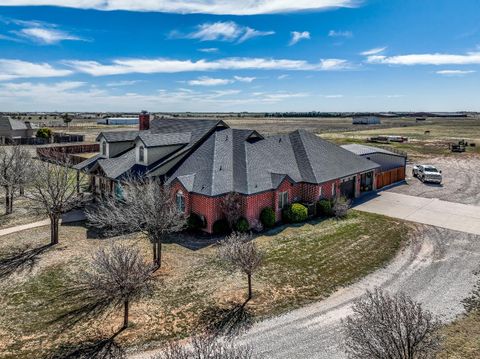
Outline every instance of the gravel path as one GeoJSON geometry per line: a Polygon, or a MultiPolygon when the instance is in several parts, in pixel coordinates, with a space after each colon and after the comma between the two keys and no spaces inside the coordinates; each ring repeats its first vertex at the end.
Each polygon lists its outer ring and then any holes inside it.
{"type": "Polygon", "coordinates": [[[347,288],[340,290],[325,300],[289,313],[257,324],[243,337],[243,341],[252,345],[265,358],[285,359],[290,358],[345,358],[342,347],[341,319],[346,317],[350,312],[352,300],[363,294],[366,290],[378,286],[393,292],[403,291],[422,303],[445,321],[451,320],[462,311],[461,300],[469,294],[475,282],[474,273],[480,269],[480,236],[428,226],[420,226],[412,243],[389,265],[347,288]]]}

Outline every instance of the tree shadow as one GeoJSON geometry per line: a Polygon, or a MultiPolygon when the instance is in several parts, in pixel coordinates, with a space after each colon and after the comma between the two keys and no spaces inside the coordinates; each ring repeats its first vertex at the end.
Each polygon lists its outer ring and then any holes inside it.
{"type": "Polygon", "coordinates": [[[112,309],[112,302],[108,299],[96,296],[91,293],[81,286],[71,286],[61,291],[56,297],[52,299],[57,304],[57,310],[59,314],[50,320],[48,324],[54,324],[58,326],[58,330],[62,331],[70,329],[78,324],[85,323],[96,319],[101,315],[105,314],[108,310],[112,309]]]}
{"type": "Polygon", "coordinates": [[[115,337],[123,331],[123,328],[110,337],[92,341],[87,341],[75,344],[64,344],[57,348],[54,353],[50,354],[45,358],[49,359],[122,359],[126,358],[125,350],[115,341],[115,337]]]}
{"type": "Polygon", "coordinates": [[[39,256],[49,249],[53,245],[49,244],[40,247],[34,248],[26,248],[22,249],[14,255],[4,258],[0,258],[0,278],[8,277],[9,275],[18,271],[27,270],[32,271],[34,266],[38,262],[39,256]]]}
{"type": "Polygon", "coordinates": [[[249,329],[253,324],[254,316],[251,310],[246,307],[248,300],[241,304],[230,302],[227,306],[213,305],[207,308],[201,312],[198,323],[200,329],[211,335],[230,337],[236,336],[249,329]]]}

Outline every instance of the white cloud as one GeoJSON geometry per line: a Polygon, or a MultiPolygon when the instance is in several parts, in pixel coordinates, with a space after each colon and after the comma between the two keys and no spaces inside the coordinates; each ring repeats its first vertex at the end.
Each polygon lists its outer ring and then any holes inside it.
{"type": "Polygon", "coordinates": [[[233,80],[229,79],[218,78],[214,78],[203,76],[205,77],[200,77],[197,79],[188,81],[188,84],[192,86],[214,86],[230,84],[230,83],[234,82],[233,80]]]}
{"type": "Polygon", "coordinates": [[[62,69],[58,69],[53,67],[49,64],[45,63],[33,63],[20,60],[0,59],[0,81],[10,80],[20,78],[30,78],[53,77],[58,77],[67,76],[73,73],[71,70],[62,69]]]}
{"type": "Polygon", "coordinates": [[[385,51],[388,48],[386,47],[376,47],[378,48],[373,48],[360,53],[361,55],[366,56],[376,55],[381,53],[385,51]]]}
{"type": "Polygon", "coordinates": [[[307,31],[300,32],[294,31],[292,32],[291,33],[291,39],[289,45],[291,46],[299,42],[300,40],[305,39],[310,39],[310,33],[307,31]]]}
{"type": "Polygon", "coordinates": [[[219,49],[217,48],[202,48],[198,49],[198,51],[206,53],[215,53],[219,51],[219,49]]]}
{"type": "Polygon", "coordinates": [[[330,30],[328,34],[329,37],[340,37],[349,38],[353,37],[353,33],[350,31],[340,31],[330,30]]]}
{"type": "Polygon", "coordinates": [[[236,81],[249,83],[253,82],[256,78],[257,77],[248,77],[234,76],[234,78],[236,81]]]}
{"type": "Polygon", "coordinates": [[[435,72],[438,73],[436,74],[447,76],[463,76],[469,74],[477,72],[473,70],[440,70],[435,72]]]}
{"type": "Polygon", "coordinates": [[[54,29],[48,28],[35,27],[31,28],[25,28],[18,31],[13,31],[16,35],[27,38],[31,40],[46,44],[55,44],[65,40],[76,41],[85,41],[85,40],[77,36],[70,34],[66,32],[54,29]]]}
{"type": "Polygon", "coordinates": [[[330,99],[343,98],[344,96],[345,95],[338,94],[335,94],[331,95],[326,95],[323,97],[330,99]]]}
{"type": "Polygon", "coordinates": [[[456,54],[445,54],[441,53],[425,54],[413,54],[393,56],[376,55],[368,56],[366,61],[369,63],[378,64],[401,65],[465,65],[480,64],[480,52],[468,52],[470,53],[460,55],[456,54]]]}
{"type": "Polygon", "coordinates": [[[280,75],[276,78],[279,80],[281,80],[289,78],[289,75],[287,74],[284,74],[280,75]]]}
{"type": "Polygon", "coordinates": [[[255,37],[266,36],[272,35],[276,32],[270,31],[261,31],[248,27],[240,25],[232,21],[219,21],[214,23],[206,23],[198,25],[196,31],[185,35],[180,33],[177,31],[173,31],[170,35],[170,37],[177,38],[182,38],[197,39],[201,41],[231,41],[229,42],[237,41],[240,43],[255,37]]]}
{"type": "Polygon", "coordinates": [[[266,70],[329,71],[346,69],[351,67],[350,63],[346,60],[340,59],[323,59],[318,63],[310,63],[304,60],[273,59],[265,58],[226,58],[213,61],[201,60],[196,61],[190,60],[185,60],[165,59],[161,58],[159,59],[130,59],[122,60],[118,59],[109,64],[103,64],[96,61],[85,61],[79,60],[65,61],[65,64],[80,72],[89,74],[93,76],[101,76],[134,73],[171,73],[201,71],[226,70],[266,70]]]}
{"type": "Polygon", "coordinates": [[[115,87],[130,86],[140,82],[139,80],[122,80],[124,81],[111,82],[106,84],[106,86],[111,87],[115,87]]]}
{"type": "Polygon", "coordinates": [[[122,94],[114,94],[106,90],[81,82],[36,83],[26,82],[22,83],[0,83],[0,107],[5,111],[132,111],[136,111],[140,108],[147,108],[152,111],[209,111],[213,108],[228,111],[244,111],[246,107],[269,110],[271,104],[286,105],[285,101],[309,96],[305,93],[286,92],[262,93],[243,93],[239,90],[232,89],[209,91],[204,92],[190,89],[175,89],[169,90],[161,89],[144,94],[130,91],[122,94]]]}
{"type": "Polygon", "coordinates": [[[110,10],[146,11],[155,12],[178,13],[190,14],[193,13],[198,13],[222,15],[253,15],[262,14],[285,13],[310,10],[322,10],[339,7],[355,7],[362,1],[356,0],[250,0],[246,3],[241,1],[221,0],[148,0],[144,1],[132,0],[2,0],[1,4],[5,6],[29,6],[47,5],[87,9],[110,10]]]}

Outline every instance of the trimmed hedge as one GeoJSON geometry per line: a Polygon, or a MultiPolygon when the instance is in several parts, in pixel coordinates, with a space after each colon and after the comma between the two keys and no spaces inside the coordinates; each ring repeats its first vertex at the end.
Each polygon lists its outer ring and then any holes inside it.
{"type": "Polygon", "coordinates": [[[247,219],[243,217],[241,217],[237,222],[234,227],[235,227],[234,229],[238,232],[246,232],[251,228],[247,219]]]}
{"type": "Polygon", "coordinates": [[[220,219],[213,223],[212,230],[213,234],[225,234],[230,232],[230,227],[227,220],[225,219],[220,219]]]}
{"type": "Polygon", "coordinates": [[[188,219],[188,228],[192,230],[196,230],[200,229],[205,228],[205,222],[202,218],[202,217],[195,213],[191,213],[188,219]]]}
{"type": "Polygon", "coordinates": [[[308,211],[307,207],[299,203],[295,203],[293,204],[288,206],[283,210],[282,215],[283,219],[285,223],[298,223],[307,220],[308,216],[308,211]]]}
{"type": "Polygon", "coordinates": [[[332,201],[327,199],[322,199],[317,202],[317,211],[318,215],[325,216],[333,216],[333,208],[332,201]]]}
{"type": "Polygon", "coordinates": [[[266,228],[270,228],[274,226],[276,221],[275,216],[275,212],[272,208],[268,207],[265,207],[261,212],[260,216],[260,220],[264,227],[266,228]]]}

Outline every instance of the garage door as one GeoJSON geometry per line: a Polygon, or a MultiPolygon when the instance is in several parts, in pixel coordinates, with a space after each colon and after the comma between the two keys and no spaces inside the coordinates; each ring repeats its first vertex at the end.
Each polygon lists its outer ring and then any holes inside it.
{"type": "Polygon", "coordinates": [[[350,179],[340,184],[340,189],[341,195],[345,197],[350,199],[354,198],[355,194],[355,179],[350,179]]]}

